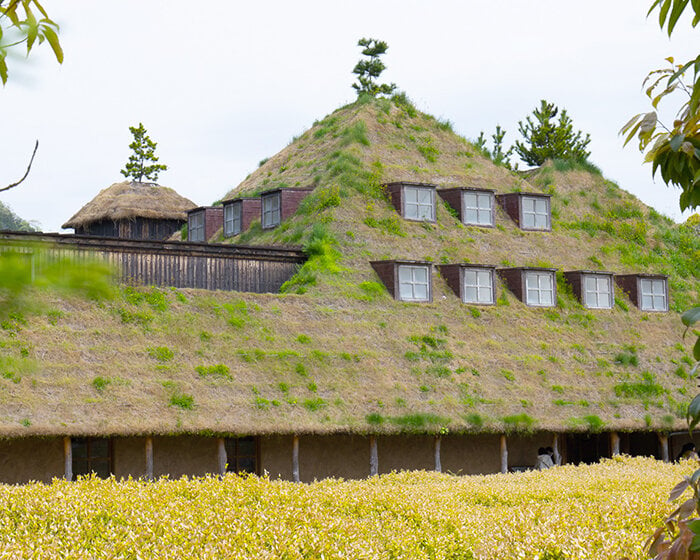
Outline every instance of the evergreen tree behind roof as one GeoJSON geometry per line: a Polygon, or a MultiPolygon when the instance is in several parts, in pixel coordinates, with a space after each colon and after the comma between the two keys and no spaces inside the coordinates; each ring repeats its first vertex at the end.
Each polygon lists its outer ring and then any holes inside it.
{"type": "Polygon", "coordinates": [[[119,172],[123,175],[139,183],[144,179],[147,181],[157,182],[159,172],[167,170],[167,165],[157,163],[159,159],[155,154],[156,143],[151,140],[143,124],[140,122],[138,127],[129,127],[130,132],[133,134],[134,140],[128,147],[133,150],[124,169],[119,172]]]}

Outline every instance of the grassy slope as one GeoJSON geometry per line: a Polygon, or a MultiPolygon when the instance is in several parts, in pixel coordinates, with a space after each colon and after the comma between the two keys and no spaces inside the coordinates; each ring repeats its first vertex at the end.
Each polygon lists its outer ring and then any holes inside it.
{"type": "Polygon", "coordinates": [[[261,232],[257,224],[239,242],[305,244],[313,257],[287,289],[302,294],[264,295],[158,290],[128,293],[99,306],[74,300],[45,300],[43,316],[30,318],[27,325],[7,320],[0,341],[8,349],[0,359],[0,429],[4,433],[119,433],[197,431],[256,433],[287,431],[435,431],[446,425],[452,430],[662,428],[678,425],[694,383],[687,376],[690,348],[683,344],[678,314],[642,314],[621,295],[615,310],[590,312],[581,307],[562,283],[557,309],[528,309],[502,288],[498,306],[478,309],[462,305],[439,276],[434,275],[434,304],[406,304],[392,300],[378,281],[368,261],[383,258],[407,258],[506,265],[546,265],[561,269],[598,268],[614,271],[664,272],[671,275],[672,306],[679,310],[698,300],[698,234],[674,225],[613,184],[587,172],[546,167],[524,178],[494,165],[443,124],[404,105],[381,101],[348,106],[325,118],[249,176],[230,197],[280,186],[318,185],[295,216],[273,231],[261,232]],[[553,194],[553,229],[552,233],[522,232],[499,210],[496,229],[464,228],[440,202],[436,225],[402,221],[388,202],[379,184],[397,180],[419,180],[447,186],[478,185],[502,192],[535,190],[553,194]]]}

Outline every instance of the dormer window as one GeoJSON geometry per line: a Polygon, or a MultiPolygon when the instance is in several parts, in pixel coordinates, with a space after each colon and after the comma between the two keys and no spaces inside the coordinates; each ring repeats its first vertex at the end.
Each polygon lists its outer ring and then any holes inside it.
{"type": "Polygon", "coordinates": [[[190,213],[188,217],[188,240],[194,242],[205,242],[205,210],[203,209],[198,211],[190,213]]]}
{"type": "Polygon", "coordinates": [[[224,236],[229,237],[237,235],[241,233],[242,225],[242,201],[236,201],[230,204],[224,205],[224,236]]]}
{"type": "Polygon", "coordinates": [[[493,226],[494,222],[493,193],[468,192],[462,192],[462,202],[463,206],[462,219],[463,223],[468,225],[489,226],[493,226]]]}
{"type": "Polygon", "coordinates": [[[447,188],[438,190],[438,194],[453,208],[461,222],[466,225],[486,227],[493,227],[495,223],[494,215],[495,199],[493,191],[488,189],[480,189],[464,187],[459,187],[455,188],[447,188]]]}
{"type": "Polygon", "coordinates": [[[548,268],[522,267],[518,268],[510,268],[498,269],[498,274],[509,289],[517,298],[529,306],[538,307],[551,307],[555,306],[557,299],[555,274],[556,270],[548,268]]]}
{"type": "Polygon", "coordinates": [[[448,264],[439,266],[440,273],[454,293],[465,303],[475,305],[493,305],[495,301],[495,267],[491,265],[471,264],[448,264]]]}
{"type": "Polygon", "coordinates": [[[522,229],[545,230],[551,229],[550,220],[549,199],[529,196],[522,196],[521,201],[522,225],[522,229]]]}
{"type": "Polygon", "coordinates": [[[666,293],[666,284],[667,282],[665,278],[658,278],[654,279],[648,278],[640,278],[640,309],[648,311],[668,311],[668,305],[666,293]]]}
{"type": "Polygon", "coordinates": [[[549,307],[554,305],[554,273],[547,271],[526,271],[524,275],[526,288],[525,301],[526,305],[534,306],[549,307]]]}
{"type": "Polygon", "coordinates": [[[465,268],[463,270],[463,283],[462,298],[464,303],[481,304],[495,304],[494,292],[493,269],[465,268]]]}
{"type": "Polygon", "coordinates": [[[578,270],[563,272],[567,281],[572,287],[574,294],[584,306],[590,309],[611,309],[614,304],[614,295],[613,274],[609,272],[597,271],[578,270]]]}
{"type": "Polygon", "coordinates": [[[668,283],[666,275],[638,273],[640,274],[635,274],[615,275],[615,281],[622,290],[627,293],[631,300],[640,309],[644,311],[665,312],[669,310],[669,302],[668,283]]]}
{"type": "Polygon", "coordinates": [[[410,302],[432,302],[432,284],[431,277],[432,266],[431,262],[411,261],[384,260],[382,261],[372,261],[370,264],[393,297],[398,300],[410,302]]]}
{"type": "Polygon", "coordinates": [[[193,242],[206,242],[222,227],[223,221],[223,210],[221,206],[211,206],[207,207],[199,207],[188,211],[188,241],[193,242]]]}
{"type": "Polygon", "coordinates": [[[430,301],[430,284],[429,267],[422,265],[398,265],[399,297],[402,301],[430,301]]]}
{"type": "Polygon", "coordinates": [[[550,195],[538,193],[508,193],[496,196],[498,202],[513,221],[523,230],[546,231],[551,230],[551,212],[550,195]]]}
{"type": "Polygon", "coordinates": [[[420,183],[398,182],[384,185],[389,192],[392,204],[395,208],[405,219],[417,221],[427,221],[434,222],[436,219],[436,199],[435,195],[436,189],[435,185],[420,183]]]}
{"type": "Polygon", "coordinates": [[[430,188],[405,186],[404,189],[404,217],[407,219],[421,221],[435,221],[435,204],[434,189],[430,188]]]}
{"type": "Polygon", "coordinates": [[[277,191],[262,196],[262,229],[270,229],[279,225],[281,221],[281,193],[277,191]]]}
{"type": "Polygon", "coordinates": [[[598,275],[588,274],[583,276],[584,286],[583,299],[583,303],[586,307],[594,309],[608,309],[613,307],[613,300],[612,277],[605,275],[598,275]]]}

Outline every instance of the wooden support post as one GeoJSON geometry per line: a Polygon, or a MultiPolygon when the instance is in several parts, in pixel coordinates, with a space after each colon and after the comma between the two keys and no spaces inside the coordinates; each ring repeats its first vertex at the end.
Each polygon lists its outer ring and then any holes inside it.
{"type": "Polygon", "coordinates": [[[434,452],[435,472],[442,472],[441,459],[441,436],[436,434],[434,441],[434,452]]]}
{"type": "Polygon", "coordinates": [[[620,438],[618,432],[612,431],[614,432],[610,432],[610,439],[611,455],[616,456],[620,455],[620,438]]]}
{"type": "Polygon", "coordinates": [[[374,476],[378,474],[378,456],[377,441],[376,436],[372,435],[370,437],[370,476],[374,476]]]}
{"type": "Polygon", "coordinates": [[[292,476],[294,482],[300,482],[299,459],[299,438],[296,434],[293,436],[292,457],[292,476]]]}
{"type": "Polygon", "coordinates": [[[225,439],[221,437],[217,437],[217,458],[219,475],[223,476],[226,472],[228,460],[227,455],[225,444],[225,439]]]}
{"type": "Polygon", "coordinates": [[[668,436],[664,433],[658,433],[659,445],[660,443],[662,460],[667,463],[670,461],[669,449],[668,442],[668,436]]]}
{"type": "Polygon", "coordinates": [[[507,442],[506,437],[503,433],[500,437],[500,446],[501,468],[501,473],[508,473],[508,457],[507,442]]]}
{"type": "Polygon", "coordinates": [[[146,473],[146,480],[153,480],[154,476],[153,449],[153,440],[152,436],[146,436],[145,443],[145,451],[146,473]]]}
{"type": "Polygon", "coordinates": [[[561,455],[559,451],[559,434],[555,433],[553,437],[552,446],[554,452],[553,461],[556,466],[561,465],[561,455]]]}
{"type": "Polygon", "coordinates": [[[73,479],[72,462],[72,445],[70,437],[67,436],[63,438],[64,450],[64,476],[65,480],[71,481],[73,479]]]}

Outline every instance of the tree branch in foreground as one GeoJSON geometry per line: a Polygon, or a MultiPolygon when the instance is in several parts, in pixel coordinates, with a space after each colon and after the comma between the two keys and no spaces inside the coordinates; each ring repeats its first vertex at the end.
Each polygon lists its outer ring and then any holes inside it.
{"type": "Polygon", "coordinates": [[[37,139],[29,164],[25,173],[20,180],[5,187],[0,188],[0,193],[11,189],[17,186],[23,182],[27,177],[31,169],[39,143],[37,139]]]}

